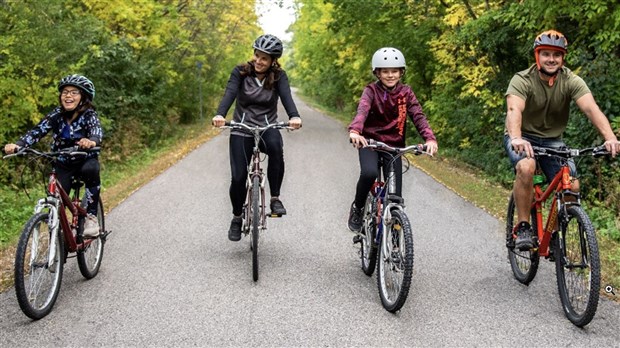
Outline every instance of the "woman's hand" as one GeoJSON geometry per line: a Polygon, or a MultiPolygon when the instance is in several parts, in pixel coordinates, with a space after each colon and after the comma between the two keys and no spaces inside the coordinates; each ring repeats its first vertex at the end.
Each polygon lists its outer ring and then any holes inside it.
{"type": "Polygon", "coordinates": [[[12,154],[16,152],[19,147],[18,145],[12,143],[10,144],[6,144],[4,147],[4,152],[7,154],[12,154]]]}
{"type": "Polygon", "coordinates": [[[358,149],[364,147],[368,145],[367,140],[362,136],[355,132],[351,132],[349,133],[350,141],[354,147],[358,149]]]}
{"type": "Polygon", "coordinates": [[[289,126],[295,129],[297,129],[301,128],[302,124],[302,121],[300,117],[294,117],[290,119],[289,120],[289,126]]]}
{"type": "Polygon", "coordinates": [[[212,125],[217,128],[222,127],[225,125],[225,119],[224,117],[220,115],[217,115],[212,118],[212,125]]]}
{"type": "Polygon", "coordinates": [[[77,143],[78,146],[83,149],[89,149],[96,146],[96,142],[89,140],[91,139],[85,138],[81,138],[77,143]]]}

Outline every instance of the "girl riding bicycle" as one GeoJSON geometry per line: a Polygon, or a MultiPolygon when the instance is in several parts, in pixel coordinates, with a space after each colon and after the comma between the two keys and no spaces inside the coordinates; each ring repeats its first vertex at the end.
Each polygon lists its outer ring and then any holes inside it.
{"type": "MultiPolygon", "coordinates": [[[[103,133],[97,113],[92,102],[95,95],[95,88],[93,83],[86,77],[79,75],[68,75],[61,80],[58,85],[59,97],[59,105],[46,115],[39,123],[16,142],[5,145],[4,150],[8,155],[16,152],[19,147],[29,147],[40,141],[48,132],[53,131],[52,151],[56,151],[66,148],[77,146],[86,150],[101,145],[103,133]]],[[[85,221],[83,235],[85,237],[97,237],[99,233],[99,225],[96,217],[100,191],[100,167],[98,159],[98,152],[93,151],[81,158],[70,158],[66,156],[60,156],[54,165],[58,179],[64,189],[69,193],[72,177],[78,174],[84,182],[86,187],[87,208],[88,216],[85,221]]]]}
{"type": "MultiPolygon", "coordinates": [[[[252,61],[237,66],[233,69],[224,94],[212,123],[217,128],[225,125],[225,116],[236,98],[236,103],[233,118],[234,122],[245,123],[251,126],[262,126],[277,122],[277,103],[280,98],[289,118],[290,127],[301,128],[301,119],[292,98],[287,75],[278,62],[283,52],[282,42],[275,36],[267,34],[257,38],[253,45],[254,53],[252,61]]],[[[247,170],[254,144],[254,137],[239,130],[232,130],[229,143],[231,174],[230,196],[233,209],[233,217],[228,234],[229,241],[237,241],[241,240],[242,209],[246,196],[246,188],[247,170]]],[[[266,153],[269,157],[267,175],[270,187],[272,215],[282,216],[286,214],[286,210],[279,198],[284,172],[283,141],[278,129],[269,129],[262,134],[261,152],[266,153]]]]}
{"type": "MultiPolygon", "coordinates": [[[[368,193],[373,183],[380,173],[381,158],[387,155],[364,148],[367,144],[367,138],[381,141],[391,146],[398,147],[405,147],[405,132],[407,115],[411,118],[417,130],[424,140],[427,147],[427,152],[432,155],[438,151],[438,144],[419,102],[410,86],[400,82],[406,68],[406,64],[404,56],[397,48],[385,47],[376,51],[372,58],[372,71],[378,80],[365,87],[358,105],[357,113],[348,128],[350,140],[354,147],[359,149],[360,176],[357,182],[355,198],[351,206],[349,215],[348,226],[351,231],[358,232],[362,226],[362,210],[368,193]]],[[[402,197],[402,162],[399,157],[394,163],[397,194],[402,197]]]]}

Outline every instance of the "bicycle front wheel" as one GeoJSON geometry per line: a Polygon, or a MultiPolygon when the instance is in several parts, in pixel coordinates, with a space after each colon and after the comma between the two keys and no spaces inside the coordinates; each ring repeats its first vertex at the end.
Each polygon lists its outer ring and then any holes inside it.
{"type": "MultiPolygon", "coordinates": [[[[514,247],[513,228],[517,222],[516,207],[514,197],[515,196],[511,195],[508,206],[506,222],[506,242],[508,254],[508,258],[510,262],[514,277],[521,283],[527,285],[535,278],[539,264],[539,254],[537,250],[533,251],[532,250],[522,251],[514,247]]],[[[531,223],[532,229],[536,234],[537,228],[536,221],[536,211],[532,208],[531,215],[531,223]]]]}
{"type": "MultiPolygon", "coordinates": [[[[103,204],[100,198],[97,211],[97,218],[99,226],[99,235],[96,239],[88,240],[83,250],[78,251],[77,258],[79,269],[82,275],[87,279],[92,279],[98,274],[102,261],[104,247],[104,243],[103,235],[105,231],[105,222],[103,204]]],[[[83,229],[84,219],[81,217],[80,229],[83,229]]]]}
{"type": "Polygon", "coordinates": [[[63,241],[59,232],[56,236],[55,250],[51,251],[51,231],[48,223],[49,213],[37,213],[30,218],[26,224],[18,242],[15,261],[15,288],[18,302],[21,309],[28,317],[36,320],[44,317],[51,312],[60,290],[63,271],[63,241]],[[49,263],[49,256],[52,251],[54,253],[53,262],[49,263]]]}
{"type": "Polygon", "coordinates": [[[376,231],[376,208],[373,204],[374,198],[369,192],[367,198],[363,215],[363,220],[360,250],[361,258],[361,267],[363,271],[367,276],[371,276],[373,274],[376,267],[377,253],[377,246],[375,241],[376,231]]]}
{"type": "Polygon", "coordinates": [[[251,240],[252,258],[252,262],[253,280],[256,281],[258,280],[259,267],[258,254],[259,232],[260,224],[260,181],[258,176],[255,176],[252,181],[251,200],[251,240]]]}
{"type": "Polygon", "coordinates": [[[568,319],[579,328],[588,324],[593,318],[598,306],[600,283],[600,268],[599,251],[594,229],[588,216],[580,206],[569,206],[566,210],[567,216],[560,218],[561,228],[556,245],[556,273],[559,292],[564,311],[568,319]]]}
{"type": "Polygon", "coordinates": [[[379,258],[377,280],[380,297],[384,308],[390,312],[396,312],[403,306],[407,298],[412,277],[414,256],[412,230],[407,216],[400,210],[392,210],[392,220],[386,225],[387,227],[383,233],[379,247],[379,258]]]}

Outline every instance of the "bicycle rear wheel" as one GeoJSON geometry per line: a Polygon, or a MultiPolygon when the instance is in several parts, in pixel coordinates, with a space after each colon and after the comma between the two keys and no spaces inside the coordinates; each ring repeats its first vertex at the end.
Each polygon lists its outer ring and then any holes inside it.
{"type": "Polygon", "coordinates": [[[371,276],[373,274],[376,267],[377,253],[377,246],[375,241],[376,231],[376,208],[373,204],[374,196],[369,193],[367,197],[363,216],[363,220],[360,250],[361,258],[361,266],[363,271],[367,276],[371,276]]]}
{"type": "MultiPolygon", "coordinates": [[[[104,246],[105,242],[103,238],[103,235],[105,231],[105,223],[103,205],[100,198],[97,211],[97,218],[99,225],[99,235],[96,239],[88,240],[88,243],[83,250],[78,251],[77,258],[79,269],[82,275],[87,279],[92,279],[98,274],[102,261],[104,246]]],[[[80,218],[80,225],[79,227],[82,231],[84,223],[84,218],[80,218]]]]}
{"type": "Polygon", "coordinates": [[[572,205],[566,208],[566,216],[560,218],[561,229],[556,247],[556,273],[559,292],[564,311],[568,319],[579,328],[585,326],[593,319],[598,305],[600,285],[600,264],[598,246],[593,226],[588,216],[581,207],[572,205]]]}
{"type": "Polygon", "coordinates": [[[384,308],[390,312],[396,312],[403,306],[407,298],[411,282],[412,276],[414,256],[412,231],[408,217],[400,210],[396,209],[392,211],[392,219],[383,233],[379,247],[379,258],[377,280],[381,301],[384,308]]]}
{"type": "MultiPolygon", "coordinates": [[[[540,258],[537,250],[535,251],[530,250],[526,251],[521,251],[514,247],[513,230],[514,226],[517,222],[516,207],[513,194],[511,195],[508,206],[506,222],[506,243],[508,251],[508,258],[510,262],[514,277],[521,283],[527,285],[534,279],[537,273],[540,258]]],[[[536,219],[536,211],[532,208],[531,215],[531,223],[532,229],[535,234],[537,230],[536,219]]]]}
{"type": "Polygon", "coordinates": [[[15,288],[18,302],[21,309],[28,317],[36,320],[44,317],[51,312],[60,290],[63,271],[63,241],[60,233],[57,233],[57,238],[52,265],[48,264],[51,242],[51,231],[48,223],[49,213],[37,213],[30,218],[24,227],[17,246],[15,262],[15,288]]]}
{"type": "Polygon", "coordinates": [[[258,252],[259,235],[260,221],[260,181],[258,176],[254,176],[252,183],[251,195],[251,240],[252,258],[252,262],[253,280],[256,281],[258,280],[259,269],[258,252]]]}

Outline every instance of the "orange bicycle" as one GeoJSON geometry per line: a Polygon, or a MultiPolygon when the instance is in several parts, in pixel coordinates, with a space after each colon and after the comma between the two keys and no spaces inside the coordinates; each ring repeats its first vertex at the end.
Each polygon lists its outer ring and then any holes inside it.
{"type": "Polygon", "coordinates": [[[506,241],[508,256],[514,276],[521,283],[527,285],[534,279],[538,269],[540,256],[555,262],[558,290],[565,314],[572,323],[580,327],[587,325],[593,318],[598,306],[600,283],[600,268],[599,252],[594,228],[588,216],[581,205],[579,193],[571,191],[572,178],[568,164],[568,159],[586,155],[598,157],[610,154],[603,146],[582,149],[574,149],[564,148],[560,149],[533,147],[536,160],[543,156],[557,157],[561,163],[561,168],[545,189],[545,181],[537,163],[537,171],[534,177],[534,200],[531,206],[531,226],[537,237],[535,248],[523,252],[515,248],[515,237],[513,230],[516,220],[514,195],[511,194],[507,212],[506,241]],[[543,212],[548,200],[552,200],[545,216],[543,212]]]}

